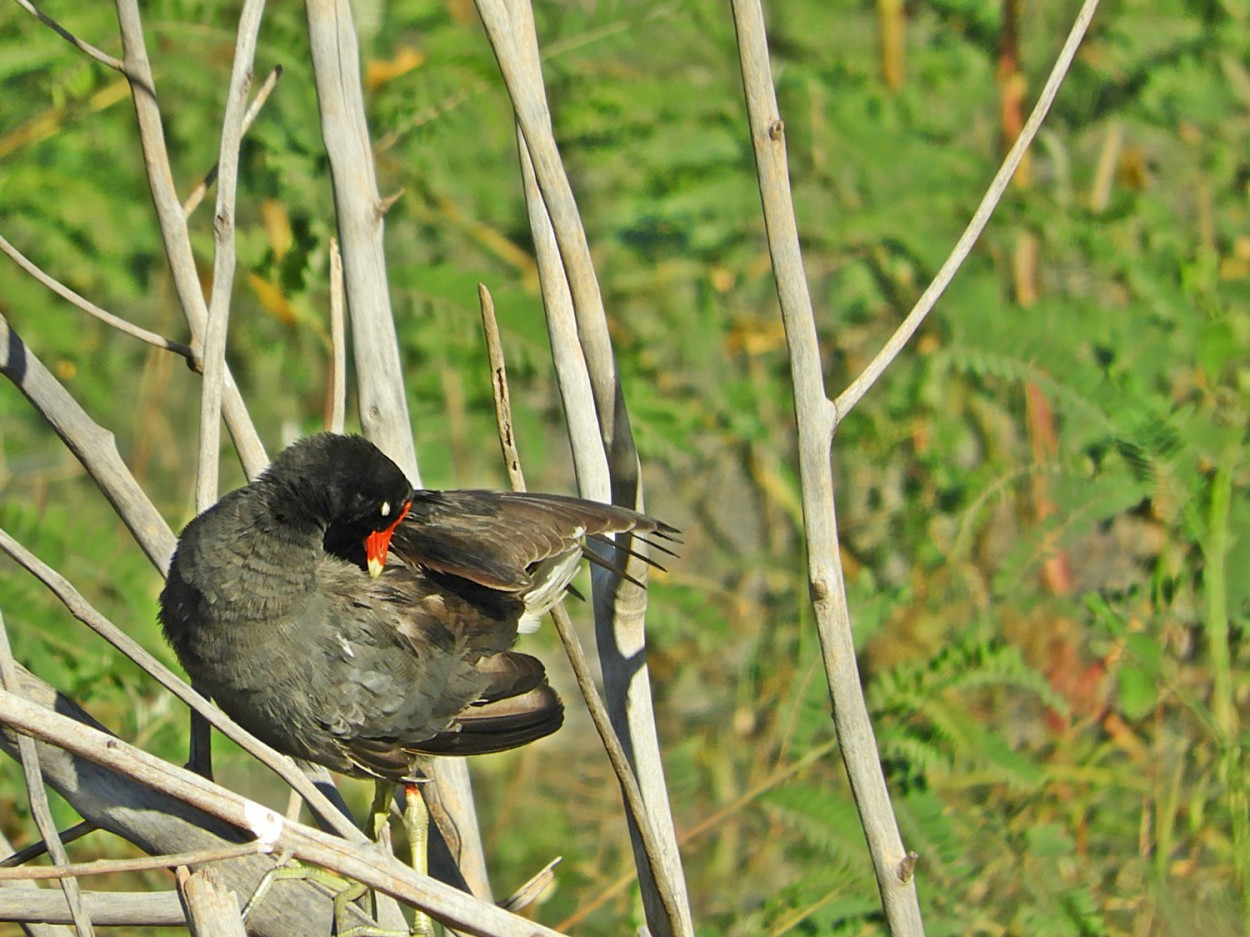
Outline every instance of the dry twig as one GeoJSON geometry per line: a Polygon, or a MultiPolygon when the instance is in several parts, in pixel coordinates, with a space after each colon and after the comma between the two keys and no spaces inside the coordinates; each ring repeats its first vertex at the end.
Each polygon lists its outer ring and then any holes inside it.
{"type": "MultiPolygon", "coordinates": [[[[193,349],[202,342],[207,323],[208,310],[200,285],[186,221],[174,186],[150,61],[148,57],[137,0],[116,0],[125,56],[125,72],[131,84],[148,182],[176,292],[191,332],[193,349]]],[[[250,479],[259,474],[269,461],[237,387],[227,369],[223,376],[223,411],[245,472],[250,479]]]]}
{"type": "MultiPolygon", "coordinates": [[[[273,68],[257,93],[243,118],[242,133],[245,136],[269,97],[282,73],[282,68],[279,64],[273,68]]],[[[209,170],[188,196],[182,205],[184,216],[189,218],[202,201],[208,189],[217,180],[220,168],[220,161],[209,170]]]]}
{"type": "Polygon", "coordinates": [[[0,724],[140,782],[165,791],[193,807],[250,834],[265,852],[282,852],[426,910],[443,923],[468,933],[499,937],[555,937],[559,933],[526,920],[413,871],[393,857],[380,854],[372,845],[354,844],[306,826],[285,821],[280,815],[192,773],[167,763],[120,740],[7,692],[0,690],[0,724]]]}
{"type": "MultiPolygon", "coordinates": [[[[798,435],[804,522],[808,547],[808,576],[839,745],[868,843],[890,933],[913,935],[924,933],[913,877],[916,854],[905,851],[890,802],[859,677],[839,553],[830,453],[837,422],[871,385],[912,335],[968,252],[1005,187],[1028,141],[1022,136],[941,274],[880,354],[834,405],[826,395],[814,317],[806,284],[790,190],[785,147],[785,129],[779,113],[771,73],[760,0],[732,0],[749,121],[771,257],[790,357],[798,435]]],[[[1096,6],[1096,0],[1088,0],[1030,123],[1035,132],[1096,6]]]]}
{"type": "MultiPolygon", "coordinates": [[[[608,709],[595,684],[589,661],[567,611],[561,603],[552,608],[552,616],[578,686],[619,783],[628,813],[633,818],[643,842],[643,849],[653,877],[663,880],[663,853],[648,815],[642,792],[620,739],[613,727],[608,709]]],[[[486,288],[479,284],[479,297],[491,375],[499,440],[509,481],[514,490],[525,491],[526,485],[514,434],[505,362],[492,300],[486,288]]],[[[671,891],[662,891],[660,896],[673,931],[680,927],[681,911],[675,905],[671,891]]]]}
{"type": "MultiPolygon", "coordinates": [[[[637,455],[621,391],[601,296],[576,203],[555,142],[543,86],[532,11],[525,0],[478,0],[477,7],[513,104],[533,238],[536,246],[553,352],[581,496],[643,509],[637,455]]],[[[629,814],[631,839],[649,926],[658,935],[694,933],[660,755],[645,657],[645,590],[604,569],[592,570],[597,641],[609,713],[638,780],[660,856],[655,877],[640,828],[629,814]]],[[[646,583],[646,564],[628,557],[625,571],[639,583],[646,583]]]]}
{"type": "MultiPolygon", "coordinates": [[[[398,346],[387,281],[383,237],[383,207],[378,191],[361,84],[358,43],[348,0],[306,0],[306,11],[324,140],[332,172],[340,247],[342,251],[355,358],[359,414],[364,434],[401,467],[415,486],[421,486],[420,474],[411,432],[398,346]]],[[[475,895],[489,896],[490,888],[468,770],[462,758],[436,758],[430,770],[438,792],[430,812],[449,843],[459,843],[457,861],[475,895]]]]}
{"type": "Polygon", "coordinates": [[[924,320],[960,268],[983,231],[1045,119],[1097,9],[1099,0],[1085,0],[1079,12],[1033,109],[965,229],[931,283],[882,349],[835,401],[835,429],[898,355],[924,320]]]}
{"type": "Polygon", "coordinates": [[[194,363],[194,354],[189,346],[166,338],[136,325],[99,307],[42,270],[19,251],[6,239],[0,236],[0,249],[30,276],[67,301],[113,328],[152,346],[178,354],[194,363]]]}
{"type": "MultiPolygon", "coordinates": [[[[91,920],[83,905],[77,880],[64,877],[64,869],[69,866],[68,857],[52,816],[35,745],[31,738],[19,737],[18,748],[32,814],[49,853],[56,867],[48,870],[56,874],[79,937],[92,937],[94,930],[91,920]]],[[[18,674],[2,613],[0,613],[0,680],[6,692],[17,693],[19,686],[18,674]]],[[[26,870],[0,869],[0,879],[17,871],[26,870]]]]}

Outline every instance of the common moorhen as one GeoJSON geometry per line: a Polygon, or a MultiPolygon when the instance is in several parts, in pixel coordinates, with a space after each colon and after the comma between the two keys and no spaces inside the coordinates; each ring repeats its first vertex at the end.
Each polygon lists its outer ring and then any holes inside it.
{"type": "Polygon", "coordinates": [[[673,540],[675,529],[632,510],[564,496],[494,491],[414,491],[402,471],[375,446],[361,437],[320,434],[292,444],[257,480],[225,497],[188,524],[180,539],[161,598],[160,621],[186,672],[237,722],[281,752],[351,775],[408,780],[420,754],[477,754],[511,749],[550,734],[562,725],[563,707],[537,658],[510,650],[518,631],[530,629],[562,597],[584,554],[601,565],[612,562],[584,545],[618,531],[673,540]]]}
{"type": "MultiPolygon", "coordinates": [[[[234,720],[279,751],[351,775],[378,780],[374,811],[375,836],[385,820],[391,780],[406,782],[405,824],[416,868],[424,872],[425,809],[416,787],[416,761],[424,755],[477,754],[510,749],[544,737],[562,725],[563,707],[539,659],[510,650],[519,630],[531,630],[568,588],[582,557],[613,569],[614,563],[585,544],[628,531],[663,551],[677,530],[632,510],[564,496],[493,491],[414,491],[399,467],[361,437],[321,434],[289,446],[255,482],[229,494],[188,524],[181,537],[161,597],[160,618],[166,635],[187,672],[234,720]]],[[[427,917],[418,913],[413,933],[432,933],[427,917]]],[[[244,913],[260,901],[270,879],[266,878],[244,913]]]]}

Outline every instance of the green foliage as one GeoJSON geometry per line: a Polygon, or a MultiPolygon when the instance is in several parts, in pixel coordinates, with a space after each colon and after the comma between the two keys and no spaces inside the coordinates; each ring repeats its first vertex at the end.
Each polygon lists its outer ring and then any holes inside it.
{"type": "MultiPolygon", "coordinates": [[[[1245,207],[1249,38],[1241,5],[1130,1],[1103,8],[1020,184],[914,343],[840,428],[834,449],[841,542],[864,683],[930,934],[1126,934],[1242,933],[1250,904],[1250,839],[1244,759],[1250,548],[1245,438],[1250,406],[1250,211],[1245,207]]],[[[728,11],[710,0],[657,4],[546,4],[537,12],[554,123],[594,251],[653,511],[686,531],[685,555],[653,584],[649,661],[700,935],[880,933],[881,919],[864,841],[839,761],[807,593],[787,359],[766,255],[728,11]]],[[[520,190],[511,109],[470,6],[401,0],[372,6],[362,29],[381,191],[404,193],[386,217],[391,286],[425,483],[501,484],[476,302],[479,281],[493,290],[508,356],[518,433],[531,487],[565,490],[572,484],[520,190]]],[[[908,6],[902,88],[884,86],[874,5],[794,0],[766,10],[798,217],[831,394],[870,361],[942,261],[994,170],[1001,147],[1000,6],[954,0],[908,6]]],[[[183,339],[123,85],[11,4],[0,7],[0,233],[65,284],[144,327],[183,339]]],[[[278,5],[268,11],[256,72],[285,71],[243,146],[230,363],[270,450],[320,423],[325,404],[327,275],[333,206],[300,10],[278,5]]],[[[571,705],[568,727],[549,743],[477,766],[477,788],[501,892],[562,853],[558,887],[535,912],[554,925],[607,895],[575,932],[616,935],[638,921],[637,896],[613,887],[633,868],[616,794],[584,714],[571,705]]],[[[186,368],[81,316],[5,262],[0,282],[4,315],[95,419],[115,433],[123,453],[175,528],[189,515],[198,381],[186,368]]],[[[14,389],[0,387],[0,522],[147,646],[169,658],[153,618],[159,579],[49,429],[14,389]]],[[[125,736],[176,762],[184,758],[185,715],[5,560],[0,601],[18,657],[125,736]]],[[[143,5],[178,192],[186,194],[213,164],[234,31],[231,5],[159,0],[143,5]]],[[[1029,96],[1039,88],[1075,4],[1021,4],[1019,57],[1029,96]]],[[[115,52],[111,9],[89,4],[54,12],[74,33],[115,52]]],[[[0,814],[8,835],[29,838],[17,772],[0,765],[0,814]]],[[[191,221],[204,279],[212,266],[211,194],[191,221]]],[[[218,753],[226,777],[262,786],[240,754],[218,753]]],[[[120,849],[99,836],[75,847],[78,858],[120,849]]],[[[550,635],[536,636],[542,654],[559,657],[550,635]]]]}

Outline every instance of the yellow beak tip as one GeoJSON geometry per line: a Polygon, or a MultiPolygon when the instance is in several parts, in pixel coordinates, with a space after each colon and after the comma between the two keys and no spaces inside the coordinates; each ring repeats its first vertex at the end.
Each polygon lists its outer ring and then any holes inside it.
{"type": "Polygon", "coordinates": [[[368,573],[371,578],[376,579],[382,574],[384,568],[384,564],[376,559],[370,558],[367,563],[368,573]]]}

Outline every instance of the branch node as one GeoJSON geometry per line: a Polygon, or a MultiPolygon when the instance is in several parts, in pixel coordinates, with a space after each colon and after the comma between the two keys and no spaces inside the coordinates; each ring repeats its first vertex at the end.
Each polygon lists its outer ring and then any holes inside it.
{"type": "Polygon", "coordinates": [[[380,199],[377,204],[377,211],[379,216],[385,216],[393,206],[405,193],[405,189],[401,188],[393,194],[380,199]]]}
{"type": "Polygon", "coordinates": [[[900,882],[905,884],[911,881],[914,875],[915,869],[919,859],[919,855],[914,851],[909,851],[907,854],[898,864],[896,872],[900,882]]]}

